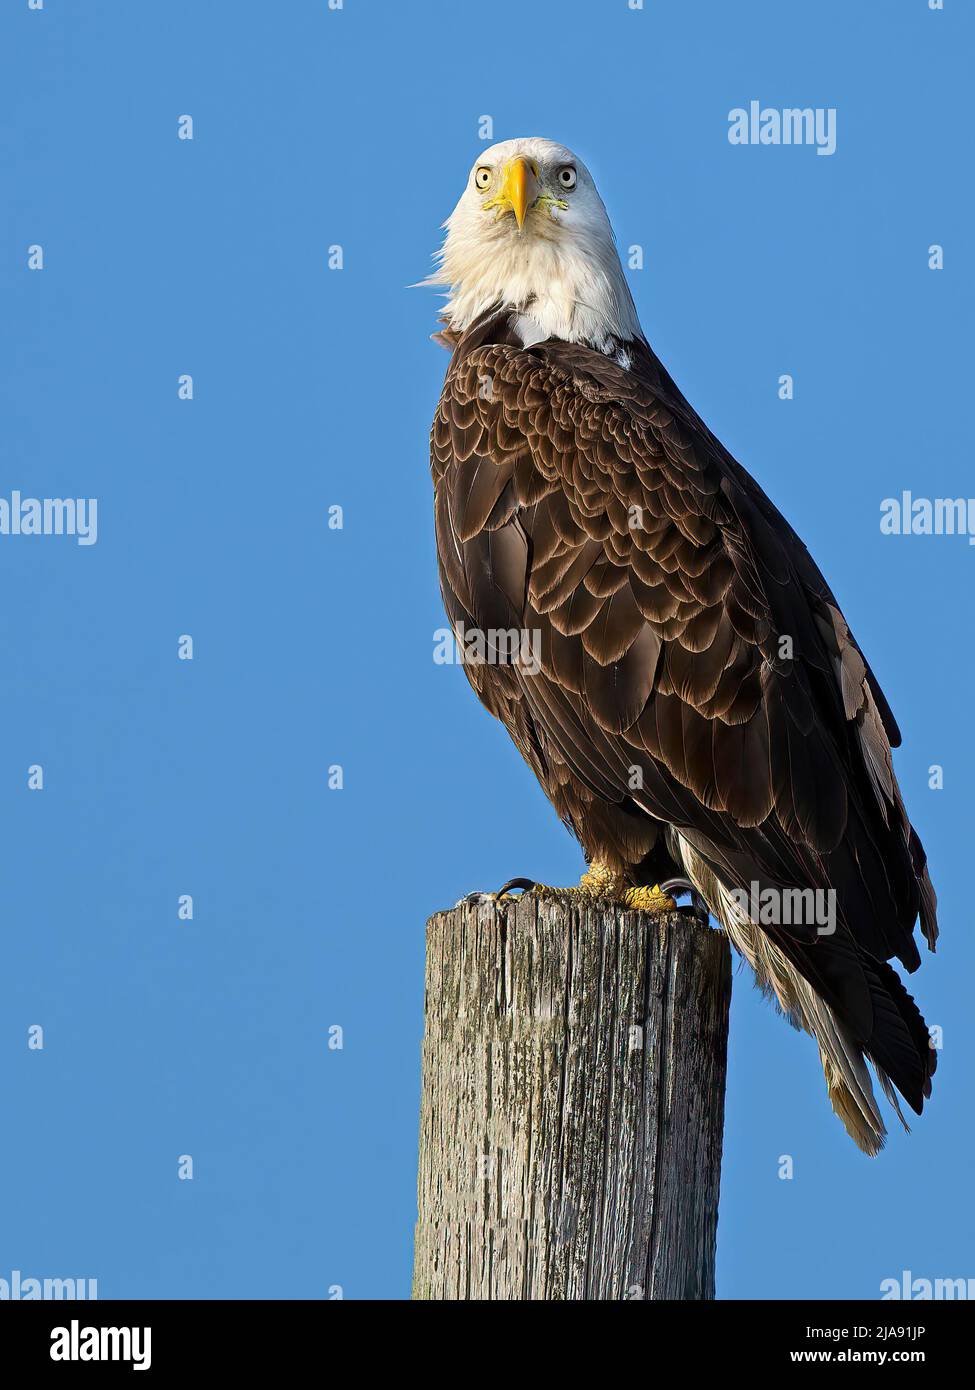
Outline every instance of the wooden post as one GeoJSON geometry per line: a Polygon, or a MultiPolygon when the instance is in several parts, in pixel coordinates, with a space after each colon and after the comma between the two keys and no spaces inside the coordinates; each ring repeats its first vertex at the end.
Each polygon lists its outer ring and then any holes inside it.
{"type": "Polygon", "coordinates": [[[714,1297],[714,1269],[731,977],[727,939],[683,912],[656,917],[609,907],[581,908],[526,896],[506,904],[461,905],[428,921],[418,1196],[413,1298],[446,1300],[709,1299],[714,1297]]]}

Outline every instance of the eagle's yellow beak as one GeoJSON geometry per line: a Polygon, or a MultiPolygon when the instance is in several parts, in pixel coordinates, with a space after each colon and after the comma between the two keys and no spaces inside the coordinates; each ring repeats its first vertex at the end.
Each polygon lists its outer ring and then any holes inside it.
{"type": "Polygon", "coordinates": [[[537,181],[535,173],[529,161],[521,157],[515,157],[504,167],[501,189],[497,202],[502,208],[510,207],[514,213],[519,230],[523,228],[527,212],[534,202],[537,194],[537,181]]]}

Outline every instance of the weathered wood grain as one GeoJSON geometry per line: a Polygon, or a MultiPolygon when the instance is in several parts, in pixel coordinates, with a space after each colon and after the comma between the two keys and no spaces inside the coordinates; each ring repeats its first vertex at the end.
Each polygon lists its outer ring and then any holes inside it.
{"type": "Polygon", "coordinates": [[[428,923],[418,1197],[413,1297],[423,1299],[712,1299],[730,991],[730,957],[726,938],[679,912],[658,917],[606,907],[582,908],[526,896],[506,904],[467,905],[433,916],[428,923]]]}

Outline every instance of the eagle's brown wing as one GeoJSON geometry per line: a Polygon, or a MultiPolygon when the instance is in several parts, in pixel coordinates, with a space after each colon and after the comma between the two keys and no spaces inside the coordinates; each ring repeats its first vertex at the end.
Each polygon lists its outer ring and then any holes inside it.
{"type": "Polygon", "coordinates": [[[505,722],[554,801],[552,778],[571,776],[585,789],[593,823],[573,825],[587,850],[599,832],[599,803],[671,824],[727,890],[810,888],[835,891],[837,930],[829,936],[803,925],[766,928],[775,948],[830,1006],[853,1038],[919,1111],[934,1062],[922,1018],[887,961],[895,955],[912,971],[920,962],[912,931],[919,912],[930,944],[936,935],[934,898],[919,841],[906,816],[892,769],[893,719],[829,589],[804,547],[751,478],[706,430],[647,347],[637,344],[629,370],[586,348],[551,342],[527,350],[504,340],[504,327],[489,319],[468,332],[454,352],[431,436],[442,588],[451,621],[482,630],[520,628],[537,635],[542,669],[489,664],[468,672],[483,702],[505,722]]]}

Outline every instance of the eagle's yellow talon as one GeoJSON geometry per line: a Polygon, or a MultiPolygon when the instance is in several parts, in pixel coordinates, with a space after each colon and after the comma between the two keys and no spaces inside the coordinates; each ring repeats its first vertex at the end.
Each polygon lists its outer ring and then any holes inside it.
{"type": "Polygon", "coordinates": [[[652,887],[638,887],[626,889],[622,895],[622,902],[631,909],[656,913],[671,912],[676,910],[677,902],[667,894],[658,885],[652,887]]]}
{"type": "Polygon", "coordinates": [[[510,880],[496,893],[476,896],[500,902],[515,900],[511,889],[520,889],[523,895],[532,895],[544,900],[561,900],[569,903],[578,902],[593,904],[600,902],[615,903],[630,909],[659,913],[677,910],[677,903],[658,886],[648,887],[627,887],[623,877],[600,862],[593,862],[576,887],[554,887],[523,878],[510,880]]]}

